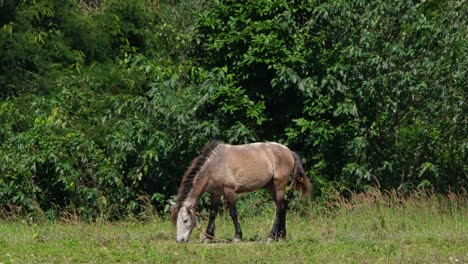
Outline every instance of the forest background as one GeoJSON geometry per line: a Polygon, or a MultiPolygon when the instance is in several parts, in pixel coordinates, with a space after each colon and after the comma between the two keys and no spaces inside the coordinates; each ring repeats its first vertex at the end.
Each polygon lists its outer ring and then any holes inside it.
{"type": "Polygon", "coordinates": [[[465,0],[388,1],[352,0],[309,1],[263,0],[256,1],[210,0],[205,1],[121,0],[0,0],[0,217],[6,217],[11,214],[40,215],[52,218],[69,213],[88,219],[116,219],[145,213],[150,203],[159,212],[164,213],[177,190],[183,172],[204,144],[216,138],[235,144],[261,141],[276,141],[284,144],[301,155],[306,170],[314,185],[314,198],[326,200],[331,192],[347,193],[364,191],[370,187],[407,193],[420,189],[431,189],[436,193],[466,192],[468,179],[467,136],[468,5],[465,0]]]}

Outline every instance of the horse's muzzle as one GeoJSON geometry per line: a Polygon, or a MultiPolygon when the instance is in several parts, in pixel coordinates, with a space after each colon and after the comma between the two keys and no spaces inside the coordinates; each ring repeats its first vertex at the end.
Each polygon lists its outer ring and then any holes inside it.
{"type": "Polygon", "coordinates": [[[188,241],[188,239],[180,238],[182,239],[177,238],[176,241],[179,243],[187,243],[188,241]]]}

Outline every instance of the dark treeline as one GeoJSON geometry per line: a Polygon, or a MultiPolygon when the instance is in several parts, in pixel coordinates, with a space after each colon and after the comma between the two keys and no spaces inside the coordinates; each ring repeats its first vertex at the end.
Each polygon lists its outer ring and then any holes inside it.
{"type": "Polygon", "coordinates": [[[0,0],[0,216],[12,213],[43,214],[52,217],[65,213],[74,213],[85,218],[103,217],[114,219],[143,212],[149,201],[161,212],[176,192],[183,172],[204,144],[215,138],[235,144],[259,141],[278,141],[298,152],[315,187],[315,197],[324,197],[333,189],[362,191],[371,186],[405,192],[420,188],[432,188],[438,192],[458,191],[467,187],[467,133],[468,5],[463,1],[377,1],[371,0],[305,1],[263,0],[259,1],[67,0],[0,0]]]}

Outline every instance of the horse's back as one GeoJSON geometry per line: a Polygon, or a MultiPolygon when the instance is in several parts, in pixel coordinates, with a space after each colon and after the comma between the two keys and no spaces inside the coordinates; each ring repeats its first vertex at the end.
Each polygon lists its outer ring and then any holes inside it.
{"type": "Polygon", "coordinates": [[[287,147],[277,143],[265,142],[267,143],[256,143],[241,145],[231,145],[225,144],[223,150],[223,162],[222,166],[228,185],[234,186],[235,192],[249,192],[263,187],[278,176],[284,177],[284,173],[288,177],[294,164],[292,153],[287,147]]]}

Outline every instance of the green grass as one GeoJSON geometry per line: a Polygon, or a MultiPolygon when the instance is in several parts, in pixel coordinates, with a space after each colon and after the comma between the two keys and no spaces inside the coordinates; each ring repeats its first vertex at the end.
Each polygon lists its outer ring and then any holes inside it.
{"type": "MultiPolygon", "coordinates": [[[[250,263],[440,263],[468,263],[468,210],[466,206],[466,197],[442,198],[434,196],[418,197],[403,200],[397,197],[385,198],[375,194],[356,195],[349,201],[338,200],[325,206],[300,206],[298,201],[292,203],[287,220],[288,240],[268,244],[265,240],[273,222],[274,208],[268,205],[255,215],[248,211],[248,207],[241,208],[241,223],[244,234],[244,242],[236,244],[228,243],[234,232],[232,223],[226,213],[221,213],[217,220],[217,243],[201,244],[201,231],[194,230],[189,244],[175,244],[175,232],[167,219],[154,217],[145,222],[128,220],[121,222],[86,223],[77,221],[67,221],[47,222],[30,224],[26,221],[0,221],[0,263],[141,263],[171,263],[178,262],[201,263],[229,263],[233,262],[250,263]]],[[[204,229],[207,223],[202,218],[200,223],[204,229]]]]}

